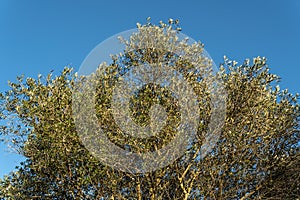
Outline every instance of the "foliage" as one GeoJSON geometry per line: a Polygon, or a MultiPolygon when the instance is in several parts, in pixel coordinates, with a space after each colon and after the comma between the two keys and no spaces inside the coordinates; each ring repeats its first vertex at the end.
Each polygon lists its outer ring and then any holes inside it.
{"type": "MultiPolygon", "coordinates": [[[[167,124],[159,135],[144,139],[137,139],[124,135],[114,122],[110,109],[110,100],[113,88],[120,75],[127,72],[126,66],[156,62],[160,59],[171,60],[175,67],[192,83],[194,91],[198,96],[201,120],[196,138],[184,155],[166,167],[155,171],[142,174],[134,174],[116,170],[99,162],[84,146],[78,136],[72,116],[72,93],[76,82],[85,77],[78,77],[67,66],[58,77],[54,77],[50,74],[45,78],[39,75],[38,79],[19,77],[17,83],[10,83],[11,90],[1,94],[1,120],[12,123],[1,125],[0,132],[27,160],[13,172],[4,178],[0,184],[0,197],[4,199],[172,199],[242,199],[265,198],[299,198],[299,108],[298,99],[287,91],[273,86],[280,80],[277,76],[270,73],[265,58],[257,57],[251,63],[248,59],[240,65],[225,58],[218,75],[222,80],[228,93],[225,124],[217,144],[205,158],[199,158],[200,149],[207,131],[211,113],[209,83],[201,74],[195,72],[193,64],[165,50],[164,45],[170,41],[163,39],[175,37],[180,29],[175,21],[171,20],[168,24],[161,23],[159,27],[150,23],[143,25],[138,24],[140,34],[127,43],[127,51],[113,59],[107,71],[96,78],[98,83],[96,108],[99,122],[111,141],[123,148],[130,147],[130,151],[139,152],[153,151],[160,148],[170,141],[176,133],[174,129],[180,120],[176,98],[165,88],[150,84],[141,89],[137,95],[131,98],[132,105],[131,109],[134,120],[141,125],[149,124],[150,117],[149,110],[155,101],[167,109],[167,124]],[[142,36],[163,46],[159,49],[151,48],[135,48],[143,46],[142,36]]],[[[204,46],[199,44],[195,46],[184,44],[184,51],[188,52],[194,50],[200,54],[204,46]]],[[[200,57],[197,62],[203,62],[200,57]]]]}

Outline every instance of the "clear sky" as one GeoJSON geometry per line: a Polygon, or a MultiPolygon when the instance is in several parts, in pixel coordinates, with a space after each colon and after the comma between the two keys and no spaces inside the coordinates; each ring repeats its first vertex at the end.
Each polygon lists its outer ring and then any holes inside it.
{"type": "MultiPolygon", "coordinates": [[[[147,16],[151,17],[153,23],[157,23],[161,20],[166,21],[170,18],[179,19],[183,32],[189,36],[204,43],[207,50],[217,65],[221,63],[224,55],[241,63],[244,59],[259,56],[264,56],[268,58],[268,62],[272,72],[282,77],[281,88],[288,88],[293,93],[300,92],[300,67],[299,63],[300,53],[300,0],[294,0],[204,0],[190,0],[174,1],[153,0],[145,1],[139,0],[113,1],[53,0],[49,1],[29,0],[25,1],[7,0],[0,0],[0,91],[8,90],[7,80],[14,81],[17,75],[22,75],[36,77],[40,73],[46,75],[53,69],[58,74],[64,66],[69,65],[78,70],[81,63],[90,51],[103,40],[115,34],[135,27],[137,22],[145,23],[147,16]]],[[[0,177],[14,169],[23,158],[6,151],[6,146],[0,143],[0,177]]]]}

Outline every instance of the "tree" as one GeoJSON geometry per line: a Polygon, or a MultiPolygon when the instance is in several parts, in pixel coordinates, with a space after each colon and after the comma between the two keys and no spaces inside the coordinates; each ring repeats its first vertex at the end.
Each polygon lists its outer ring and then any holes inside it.
{"type": "MultiPolygon", "coordinates": [[[[294,96],[286,90],[280,91],[279,87],[274,85],[280,78],[270,73],[265,58],[255,57],[252,63],[247,59],[240,65],[225,58],[217,76],[222,80],[227,93],[225,126],[220,127],[221,135],[211,152],[204,157],[200,157],[200,150],[208,130],[212,107],[209,103],[213,95],[210,86],[211,82],[195,69],[194,63],[163,48],[153,48],[153,46],[143,46],[147,41],[164,45],[182,45],[184,52],[196,52],[199,56],[204,48],[202,44],[189,45],[187,41],[180,44],[176,42],[176,36],[179,32],[178,21],[169,20],[169,24],[154,25],[149,22],[145,25],[138,24],[138,32],[131,41],[122,41],[129,47],[123,53],[114,57],[104,73],[96,73],[94,80],[97,84],[96,107],[98,122],[110,140],[121,148],[140,153],[160,149],[174,138],[180,119],[178,101],[166,87],[148,83],[134,95],[130,97],[132,117],[136,123],[145,126],[151,122],[151,105],[159,104],[167,110],[167,123],[159,134],[145,139],[131,137],[123,133],[114,121],[111,111],[111,100],[113,89],[120,77],[129,71],[131,66],[163,62],[167,61],[189,81],[198,97],[199,113],[201,117],[196,136],[184,154],[169,165],[153,171],[144,173],[133,173],[121,171],[104,164],[95,158],[92,152],[87,149],[78,135],[72,111],[72,96],[74,89],[85,77],[79,77],[67,66],[58,77],[54,77],[50,74],[45,78],[39,75],[38,79],[19,77],[17,83],[9,83],[11,89],[1,95],[1,120],[12,123],[2,125],[0,130],[2,135],[23,155],[28,159],[0,182],[0,197],[4,199],[175,199],[240,199],[267,198],[288,198],[293,199],[299,197],[299,109],[298,96],[294,96]]],[[[203,62],[205,69],[209,64],[200,56],[196,62],[203,62]]]]}

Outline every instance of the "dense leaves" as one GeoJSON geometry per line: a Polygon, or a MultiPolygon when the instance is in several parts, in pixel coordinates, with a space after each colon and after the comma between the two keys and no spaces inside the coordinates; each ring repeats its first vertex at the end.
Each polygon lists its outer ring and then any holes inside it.
{"type": "MultiPolygon", "coordinates": [[[[167,167],[143,174],[134,174],[116,170],[99,162],[84,146],[79,138],[72,116],[72,93],[75,83],[84,77],[79,77],[66,67],[59,76],[54,77],[50,74],[46,77],[39,76],[38,79],[19,77],[17,83],[10,83],[11,90],[1,94],[1,125],[0,132],[5,140],[28,159],[13,172],[5,177],[0,184],[0,197],[4,199],[173,199],[230,199],[277,198],[295,199],[300,197],[299,142],[299,109],[298,96],[294,96],[286,90],[281,91],[278,85],[279,77],[270,73],[265,58],[257,57],[251,63],[248,59],[240,65],[225,58],[218,75],[222,80],[227,91],[226,119],[218,143],[205,158],[198,157],[207,131],[211,113],[209,83],[201,74],[194,71],[193,64],[165,50],[172,41],[164,38],[173,38],[179,30],[177,21],[172,20],[168,25],[163,23],[158,26],[149,23],[143,26],[138,24],[140,34],[134,36],[131,41],[124,41],[128,48],[123,54],[115,57],[105,73],[96,77],[98,82],[96,109],[99,122],[111,141],[122,148],[137,152],[153,151],[169,142],[174,137],[180,118],[177,100],[165,87],[152,84],[145,86],[135,95],[131,97],[131,113],[135,122],[143,126],[150,123],[151,116],[150,107],[155,103],[162,105],[167,111],[167,123],[159,134],[147,139],[137,139],[124,134],[113,120],[110,107],[110,101],[113,88],[119,77],[128,71],[127,66],[167,60],[190,81],[195,92],[198,96],[201,119],[196,138],[185,154],[167,167]],[[144,45],[142,38],[157,44],[162,48],[136,48],[144,45]]],[[[200,53],[203,46],[182,45],[184,51],[200,53]]],[[[199,57],[198,62],[206,63],[199,57]]]]}

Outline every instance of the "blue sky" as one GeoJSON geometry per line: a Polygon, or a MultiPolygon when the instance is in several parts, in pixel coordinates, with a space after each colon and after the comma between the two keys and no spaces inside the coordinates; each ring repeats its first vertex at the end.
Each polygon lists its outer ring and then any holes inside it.
{"type": "MultiPolygon", "coordinates": [[[[246,1],[236,0],[213,0],[155,1],[86,1],[80,0],[76,1],[66,0],[39,1],[29,0],[25,1],[7,0],[0,0],[0,91],[8,90],[7,80],[15,81],[17,75],[22,75],[36,77],[38,73],[46,75],[53,69],[55,74],[60,72],[64,66],[69,65],[78,70],[81,63],[91,50],[102,41],[115,34],[135,27],[136,22],[144,23],[149,15],[152,22],[157,23],[161,20],[166,21],[170,18],[179,19],[184,33],[189,36],[204,43],[205,47],[217,65],[221,63],[224,55],[241,63],[244,59],[259,56],[264,56],[268,58],[268,62],[272,72],[282,77],[281,88],[287,88],[293,93],[300,92],[300,67],[299,63],[300,53],[300,1],[296,0],[250,0],[246,1]]],[[[21,161],[22,157],[6,152],[6,145],[0,144],[0,177],[9,172],[21,161]]]]}

